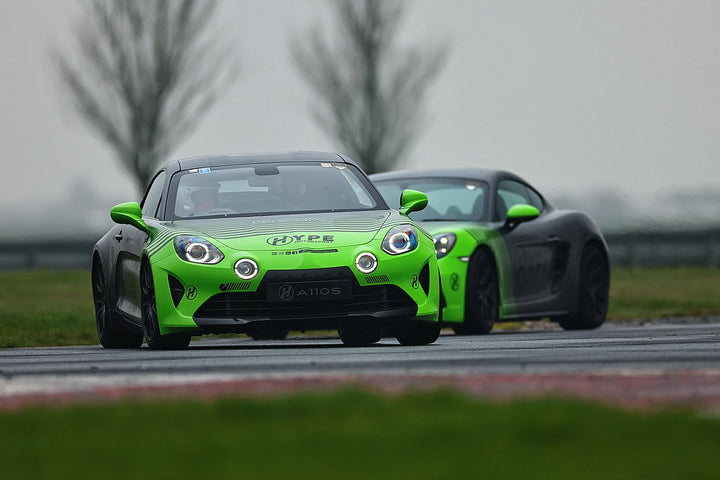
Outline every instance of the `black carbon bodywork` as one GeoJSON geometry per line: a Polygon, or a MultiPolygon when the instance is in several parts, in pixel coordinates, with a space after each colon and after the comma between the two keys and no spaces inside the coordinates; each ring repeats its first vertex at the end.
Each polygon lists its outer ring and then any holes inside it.
{"type": "MultiPolygon", "coordinates": [[[[487,200],[475,218],[461,221],[446,220],[441,217],[429,220],[411,216],[433,235],[448,231],[462,232],[473,239],[472,245],[462,252],[450,251],[467,263],[478,249],[490,252],[496,265],[497,280],[501,289],[498,321],[504,321],[549,318],[560,321],[576,316],[581,308],[581,275],[583,253],[590,249],[598,250],[605,264],[609,268],[607,245],[600,230],[590,218],[582,212],[556,209],[523,178],[510,172],[490,169],[469,168],[465,169],[439,169],[389,172],[371,175],[371,179],[383,193],[383,185],[395,185],[398,189],[413,188],[427,180],[464,180],[482,183],[488,190],[487,200]],[[498,194],[498,187],[502,181],[511,181],[529,188],[535,195],[539,216],[529,221],[513,224],[506,221],[501,214],[506,211],[498,194]]],[[[439,260],[444,300],[450,303],[466,302],[463,278],[446,278],[456,271],[446,265],[452,260],[439,260]],[[452,298],[453,290],[458,283],[463,293],[452,298]]],[[[391,208],[399,199],[385,197],[391,208]]],[[[463,322],[462,316],[446,319],[452,322],[463,322]]],[[[428,207],[433,207],[432,195],[428,207]]],[[[456,308],[464,312],[465,305],[456,308]]]]}

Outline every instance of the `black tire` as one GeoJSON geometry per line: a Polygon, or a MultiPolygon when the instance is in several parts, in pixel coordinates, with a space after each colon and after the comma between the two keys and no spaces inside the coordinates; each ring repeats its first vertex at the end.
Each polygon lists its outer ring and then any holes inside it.
{"type": "Polygon", "coordinates": [[[407,346],[422,345],[430,344],[436,341],[440,335],[441,326],[440,322],[412,321],[402,327],[401,327],[396,338],[400,344],[407,346]]]}
{"type": "Polygon", "coordinates": [[[578,309],[575,315],[559,318],[558,322],[564,330],[583,330],[597,328],[603,324],[606,318],[609,300],[610,270],[607,258],[596,245],[590,244],[583,249],[580,266],[580,274],[578,284],[578,309]]]}
{"type": "Polygon", "coordinates": [[[478,249],[472,255],[469,262],[466,284],[465,303],[465,314],[463,323],[453,326],[454,332],[459,335],[480,334],[488,334],[499,317],[499,306],[500,302],[497,270],[494,259],[491,253],[484,249],[478,249]]]}
{"type": "Polygon", "coordinates": [[[96,328],[99,341],[104,348],[121,348],[132,349],[139,348],[142,344],[143,337],[129,332],[121,331],[114,321],[113,314],[110,309],[110,305],[103,268],[99,261],[95,261],[92,268],[91,278],[94,304],[95,308],[96,328]]]}
{"type": "Polygon", "coordinates": [[[189,344],[191,336],[183,334],[174,334],[162,335],[159,329],[155,290],[151,267],[147,262],[143,262],[141,269],[141,311],[144,335],[147,343],[151,350],[169,350],[186,349],[189,344]]]}
{"type": "Polygon", "coordinates": [[[286,338],[289,332],[288,330],[281,329],[277,328],[268,327],[264,328],[259,328],[247,333],[254,340],[282,340],[286,338]]]}
{"type": "Polygon", "coordinates": [[[338,333],[341,340],[346,346],[366,346],[378,342],[382,336],[382,328],[377,325],[349,325],[338,329],[338,333]]]}

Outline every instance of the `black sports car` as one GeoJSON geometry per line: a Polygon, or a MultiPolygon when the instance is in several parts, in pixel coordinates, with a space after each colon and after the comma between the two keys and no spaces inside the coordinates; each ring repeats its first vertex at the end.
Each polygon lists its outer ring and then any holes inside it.
{"type": "Polygon", "coordinates": [[[443,322],[452,326],[456,333],[488,333],[496,321],[550,318],[566,329],[589,329],[599,327],[606,318],[609,295],[610,273],[607,246],[599,229],[587,215],[576,211],[556,210],[542,195],[519,176],[505,171],[482,169],[403,171],[371,175],[372,179],[390,206],[397,209],[403,189],[412,189],[427,193],[430,202],[424,210],[412,213],[411,217],[433,235],[441,274],[441,286],[444,299],[443,322]]]}

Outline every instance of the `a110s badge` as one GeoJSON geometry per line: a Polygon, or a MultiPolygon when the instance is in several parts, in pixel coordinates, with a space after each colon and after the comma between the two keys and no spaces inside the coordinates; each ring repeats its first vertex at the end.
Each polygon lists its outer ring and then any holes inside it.
{"type": "Polygon", "coordinates": [[[314,301],[319,302],[336,300],[338,299],[351,298],[352,286],[349,281],[340,281],[332,283],[320,282],[315,282],[288,284],[272,284],[268,290],[268,294],[269,300],[277,302],[310,302],[314,301]]]}

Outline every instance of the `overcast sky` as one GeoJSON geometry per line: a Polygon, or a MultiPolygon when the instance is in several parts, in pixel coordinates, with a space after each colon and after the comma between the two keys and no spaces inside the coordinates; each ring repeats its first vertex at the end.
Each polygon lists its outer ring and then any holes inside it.
{"type": "MultiPolygon", "coordinates": [[[[505,168],[519,173],[543,191],[577,193],[607,188],[646,194],[679,188],[718,188],[720,144],[720,0],[491,0],[414,0],[408,3],[400,40],[417,44],[449,41],[449,61],[429,94],[425,127],[407,161],[406,168],[479,166],[505,168]]],[[[134,200],[138,195],[108,149],[87,130],[62,95],[50,56],[51,47],[71,48],[71,29],[81,10],[74,0],[0,0],[0,142],[2,167],[0,201],[5,205],[40,202],[55,203],[90,189],[109,199],[134,200]]],[[[291,64],[288,42],[327,17],[328,4],[322,0],[226,0],[221,3],[219,23],[234,45],[241,70],[234,84],[172,156],[177,158],[212,153],[296,150],[340,150],[314,123],[308,109],[312,99],[291,64]]]]}

